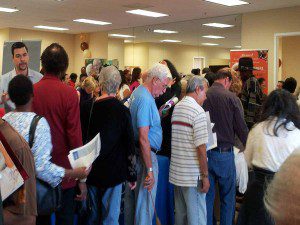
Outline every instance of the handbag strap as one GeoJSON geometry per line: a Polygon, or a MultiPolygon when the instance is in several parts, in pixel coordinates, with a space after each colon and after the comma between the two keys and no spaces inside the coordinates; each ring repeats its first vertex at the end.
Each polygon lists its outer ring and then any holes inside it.
{"type": "Polygon", "coordinates": [[[11,148],[6,139],[0,130],[0,140],[2,143],[6,151],[16,167],[24,180],[24,181],[28,179],[29,177],[29,176],[23,167],[21,163],[17,157],[14,152],[11,148]]]}
{"type": "Polygon", "coordinates": [[[96,99],[92,99],[92,105],[90,110],[88,124],[87,129],[86,136],[85,140],[86,138],[85,142],[87,142],[89,137],[89,131],[91,118],[93,110],[94,104],[96,99]]]}
{"type": "Polygon", "coordinates": [[[39,121],[42,117],[43,116],[35,115],[32,120],[31,123],[29,131],[29,139],[28,143],[30,148],[34,147],[33,146],[35,133],[37,125],[39,121]]]}

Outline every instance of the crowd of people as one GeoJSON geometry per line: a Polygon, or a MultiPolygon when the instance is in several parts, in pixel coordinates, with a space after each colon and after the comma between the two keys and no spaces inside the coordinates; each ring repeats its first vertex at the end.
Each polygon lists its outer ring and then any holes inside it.
{"type": "Polygon", "coordinates": [[[254,77],[253,59],[246,57],[240,58],[238,65],[232,68],[223,68],[214,73],[208,68],[191,70],[192,74],[182,76],[168,59],[164,59],[144,72],[139,67],[122,71],[114,66],[102,66],[97,73],[88,74],[83,66],[80,76],[74,73],[66,74],[69,62],[68,54],[62,46],[56,43],[49,45],[41,55],[42,74],[28,68],[29,58],[28,48],[21,42],[17,42],[12,45],[12,57],[15,68],[1,77],[1,105],[5,110],[5,114],[0,121],[0,136],[2,144],[7,142],[26,171],[29,177],[19,189],[14,192],[1,204],[0,211],[4,224],[45,225],[51,224],[51,213],[45,215],[38,212],[36,183],[43,181],[49,184],[52,188],[61,187],[61,206],[54,211],[57,225],[73,225],[75,211],[78,215],[78,225],[102,224],[107,225],[118,225],[122,198],[124,203],[124,225],[151,225],[154,216],[159,170],[157,155],[168,157],[170,161],[169,176],[165,177],[174,187],[175,225],[212,225],[217,223],[214,214],[215,191],[217,184],[220,198],[220,225],[230,225],[234,224],[237,189],[235,159],[234,149],[238,149],[239,153],[244,155],[250,171],[254,174],[248,185],[236,223],[240,225],[276,224],[295,225],[300,223],[298,176],[299,170],[299,155],[297,151],[300,146],[300,114],[298,100],[297,81],[291,77],[278,82],[276,89],[266,95],[266,79],[254,77]],[[68,157],[70,151],[91,141],[99,132],[101,139],[101,152],[90,168],[83,167],[72,169],[68,157]],[[208,150],[209,133],[207,119],[208,115],[213,125],[213,131],[217,137],[217,147],[208,150]],[[169,109],[164,111],[166,101],[176,97],[180,101],[169,109]],[[35,132],[32,137],[32,124],[36,124],[35,132]]]}

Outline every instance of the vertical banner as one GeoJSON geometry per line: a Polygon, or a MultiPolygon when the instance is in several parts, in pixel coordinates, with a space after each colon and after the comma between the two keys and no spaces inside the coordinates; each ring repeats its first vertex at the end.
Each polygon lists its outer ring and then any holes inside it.
{"type": "Polygon", "coordinates": [[[265,79],[266,86],[267,87],[263,90],[265,94],[268,94],[268,50],[231,50],[230,53],[230,66],[232,67],[234,64],[239,62],[239,58],[244,57],[251,57],[253,60],[253,65],[256,70],[253,71],[253,73],[257,79],[261,77],[265,79]]]}

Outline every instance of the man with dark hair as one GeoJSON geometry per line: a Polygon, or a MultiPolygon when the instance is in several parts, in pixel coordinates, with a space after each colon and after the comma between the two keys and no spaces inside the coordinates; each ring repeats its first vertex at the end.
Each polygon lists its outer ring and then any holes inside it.
{"type": "Polygon", "coordinates": [[[75,88],[75,86],[77,78],[77,74],[75,73],[71,73],[69,77],[70,77],[69,85],[74,88],[75,88]]]}
{"type": "Polygon", "coordinates": [[[207,74],[211,72],[212,72],[210,68],[206,67],[204,69],[203,67],[202,74],[203,75],[207,74]]]}
{"type": "Polygon", "coordinates": [[[258,121],[261,108],[263,100],[263,97],[261,89],[258,81],[254,75],[253,72],[255,69],[253,65],[253,61],[252,58],[248,57],[243,57],[239,59],[239,61],[238,70],[243,83],[243,86],[241,94],[241,100],[243,105],[244,111],[244,117],[246,122],[249,129],[258,121]]]}
{"type": "Polygon", "coordinates": [[[276,87],[276,89],[282,89],[284,82],[285,81],[278,81],[276,87]]]}
{"type": "Polygon", "coordinates": [[[294,93],[297,86],[297,81],[292,77],[290,77],[285,80],[283,85],[282,88],[288,91],[292,94],[294,93]]]}
{"type": "Polygon", "coordinates": [[[28,77],[32,82],[32,83],[36,83],[44,76],[38,72],[35,71],[28,68],[29,58],[28,49],[26,45],[22,42],[16,42],[12,45],[11,50],[13,62],[15,68],[11,71],[3,75],[2,74],[1,85],[1,89],[2,99],[1,104],[3,108],[4,106],[6,113],[15,109],[15,107],[14,103],[10,100],[7,92],[9,83],[12,78],[19,74],[21,74],[28,77]]]}
{"type": "MultiPolygon", "coordinates": [[[[69,151],[82,145],[79,105],[79,100],[76,90],[71,87],[66,85],[60,81],[61,75],[65,74],[69,64],[69,58],[64,48],[60,45],[54,42],[43,51],[41,58],[42,65],[45,70],[45,74],[41,81],[34,85],[33,111],[38,114],[44,116],[47,120],[50,126],[53,146],[52,157],[52,161],[56,164],[67,169],[71,168],[68,158],[69,151]]],[[[68,225],[73,224],[75,191],[76,181],[72,179],[64,179],[62,183],[63,192],[62,199],[62,206],[60,210],[56,212],[56,217],[57,223],[61,225],[63,224],[68,225]]],[[[85,183],[80,182],[79,187],[81,190],[81,194],[77,197],[81,199],[85,198],[86,191],[86,187],[85,183]]]]}
{"type": "Polygon", "coordinates": [[[235,136],[236,134],[245,147],[248,133],[248,130],[245,122],[243,118],[243,110],[240,101],[235,94],[228,90],[231,85],[232,77],[230,70],[227,67],[218,71],[214,82],[207,92],[207,98],[204,103],[203,108],[210,113],[211,122],[215,124],[213,130],[217,135],[217,147],[207,151],[210,188],[206,196],[207,216],[207,225],[213,225],[213,210],[215,194],[215,183],[218,182],[220,195],[221,209],[221,219],[220,224],[225,225],[232,225],[234,216],[235,204],[236,176],[233,147],[235,142],[235,136]]]}
{"type": "Polygon", "coordinates": [[[191,73],[195,75],[200,76],[200,74],[201,70],[199,68],[195,68],[191,70],[191,73]]]}

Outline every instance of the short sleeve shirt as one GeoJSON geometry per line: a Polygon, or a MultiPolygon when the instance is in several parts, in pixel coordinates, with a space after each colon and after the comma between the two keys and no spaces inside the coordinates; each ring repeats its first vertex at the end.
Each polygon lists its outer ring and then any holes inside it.
{"type": "Polygon", "coordinates": [[[154,99],[148,90],[141,84],[132,94],[130,100],[130,110],[132,118],[132,122],[134,131],[135,141],[138,142],[138,128],[145,127],[149,126],[149,130],[148,137],[150,143],[150,147],[160,151],[162,140],[162,130],[160,118],[158,110],[155,103],[154,99]]]}
{"type": "Polygon", "coordinates": [[[175,106],[172,117],[172,139],[171,144],[172,148],[170,169],[169,180],[172,184],[179,186],[196,187],[200,178],[200,167],[198,158],[197,153],[197,147],[204,144],[208,143],[208,136],[206,115],[204,109],[191,97],[187,96],[175,106]]]}

